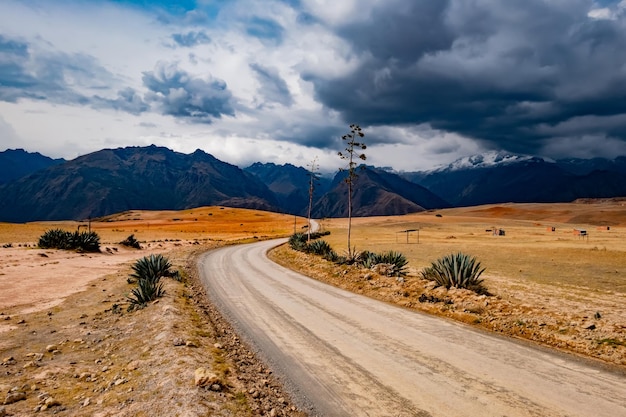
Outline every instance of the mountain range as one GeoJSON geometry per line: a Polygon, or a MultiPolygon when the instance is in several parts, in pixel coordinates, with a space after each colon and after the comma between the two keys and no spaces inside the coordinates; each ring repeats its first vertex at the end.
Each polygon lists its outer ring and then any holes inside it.
{"type": "MultiPolygon", "coordinates": [[[[21,150],[8,150],[0,153],[0,221],[17,222],[94,218],[131,209],[181,209],[210,205],[253,208],[302,215],[307,215],[309,200],[310,171],[290,164],[256,163],[242,169],[219,160],[200,150],[186,155],[155,145],[146,147],[131,147],[101,150],[69,161],[54,159],[21,150]]],[[[613,159],[571,159],[554,161],[536,157],[494,152],[460,159],[449,165],[432,170],[400,173],[370,166],[358,170],[353,195],[353,216],[395,215],[441,208],[507,202],[568,202],[580,198],[602,198],[626,196],[626,156],[613,159]]],[[[320,177],[314,183],[312,217],[347,217],[347,199],[346,172],[339,172],[332,178],[320,177]]]]}

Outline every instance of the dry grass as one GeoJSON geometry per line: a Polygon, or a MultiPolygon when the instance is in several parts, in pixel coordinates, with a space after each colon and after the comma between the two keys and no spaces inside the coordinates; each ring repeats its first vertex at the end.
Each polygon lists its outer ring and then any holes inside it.
{"type": "MultiPolygon", "coordinates": [[[[623,277],[626,272],[626,208],[618,204],[562,204],[552,205],[530,204],[442,210],[435,213],[412,214],[404,216],[355,219],[352,234],[352,241],[357,250],[368,250],[377,252],[393,249],[404,253],[415,270],[428,266],[432,261],[451,252],[462,251],[476,256],[487,269],[487,280],[489,284],[489,276],[504,277],[517,281],[584,288],[594,291],[626,293],[626,281],[623,277]],[[574,236],[573,229],[583,228],[589,232],[588,239],[574,236]],[[408,229],[419,229],[419,245],[417,232],[411,232],[409,236],[410,244],[406,244],[406,234],[397,232],[408,229]],[[506,232],[506,236],[495,236],[489,231],[494,228],[503,228],[506,232]],[[614,225],[608,229],[598,230],[597,223],[608,222],[614,225]],[[592,224],[577,223],[577,219],[584,217],[592,224]]],[[[345,219],[323,220],[322,226],[331,231],[331,235],[325,238],[339,253],[347,249],[345,236],[346,230],[345,219]]]]}
{"type": "MultiPolygon", "coordinates": [[[[294,232],[294,216],[254,210],[219,207],[202,207],[181,211],[156,211],[134,210],[93,220],[90,224],[91,229],[99,234],[104,242],[115,243],[123,240],[132,233],[139,241],[176,240],[201,240],[226,241],[284,236],[294,232]]],[[[34,222],[22,224],[0,223],[0,244],[11,243],[15,245],[28,242],[35,243],[45,230],[56,228],[75,230],[80,226],[82,231],[89,227],[88,222],[61,221],[59,222],[34,222]]],[[[306,224],[305,220],[297,219],[297,227],[299,228],[306,224]]]]}
{"type": "MultiPolygon", "coordinates": [[[[598,358],[610,364],[626,367],[626,218],[626,209],[621,202],[609,201],[595,204],[513,204],[451,209],[403,216],[362,218],[353,219],[352,242],[355,249],[377,252],[392,250],[404,253],[409,261],[410,273],[403,285],[388,278],[363,279],[369,272],[353,268],[337,267],[311,257],[282,248],[273,254],[278,261],[322,281],[376,298],[451,318],[511,336],[518,337],[590,357],[598,358]],[[419,271],[440,257],[458,251],[476,256],[487,269],[484,275],[486,288],[496,296],[484,299],[466,292],[434,289],[430,282],[419,279],[419,271]],[[452,300],[454,304],[418,302],[421,294],[444,300],[452,300]],[[586,229],[590,235],[584,239],[574,235],[574,229],[586,229]],[[495,228],[506,230],[505,236],[495,236],[489,231],[495,228]],[[417,232],[410,232],[408,245],[406,233],[397,232],[419,228],[419,245],[417,232]]],[[[330,235],[323,238],[340,254],[346,251],[346,219],[324,219],[321,223],[323,229],[331,231],[330,235]]]]}

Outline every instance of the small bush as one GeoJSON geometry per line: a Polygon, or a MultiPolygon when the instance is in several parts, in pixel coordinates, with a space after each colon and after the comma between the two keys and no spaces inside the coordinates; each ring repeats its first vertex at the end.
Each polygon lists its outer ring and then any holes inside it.
{"type": "Polygon", "coordinates": [[[135,307],[142,307],[157,298],[162,297],[165,293],[160,278],[170,276],[175,278],[179,277],[178,271],[174,272],[170,271],[171,264],[167,258],[160,254],[153,254],[144,257],[136,261],[134,265],[131,267],[134,272],[130,275],[129,283],[136,282],[138,286],[131,291],[132,295],[128,298],[131,303],[131,309],[135,307]]]}
{"type": "Polygon", "coordinates": [[[305,251],[307,244],[307,235],[302,233],[296,233],[291,236],[290,237],[288,242],[291,248],[298,251],[305,251]]]}
{"type": "Polygon", "coordinates": [[[49,229],[39,238],[38,245],[39,247],[45,249],[49,248],[53,249],[74,250],[79,250],[87,252],[98,252],[100,249],[100,239],[96,232],[71,232],[60,229],[49,229]]]}
{"type": "Polygon", "coordinates": [[[49,229],[39,238],[38,245],[40,248],[45,249],[51,248],[56,249],[69,249],[70,242],[71,238],[71,232],[65,231],[61,229],[49,229]]]}
{"type": "Polygon", "coordinates": [[[440,286],[448,288],[453,287],[467,289],[474,291],[480,294],[485,294],[487,291],[482,284],[483,280],[479,278],[485,270],[475,257],[459,252],[459,253],[447,255],[439,259],[430,266],[422,271],[422,277],[426,279],[434,281],[440,286]]]}
{"type": "Polygon", "coordinates": [[[142,248],[139,241],[134,237],[134,234],[132,234],[129,236],[124,240],[119,243],[119,244],[127,247],[131,247],[137,249],[142,249],[142,248]]]}
{"type": "Polygon", "coordinates": [[[373,269],[378,265],[384,264],[390,266],[387,270],[387,275],[392,276],[397,276],[397,277],[406,275],[406,270],[408,262],[405,256],[401,252],[390,251],[380,254],[367,251],[362,251],[360,263],[364,268],[373,269]]]}
{"type": "Polygon", "coordinates": [[[169,259],[160,254],[151,254],[140,259],[131,267],[134,272],[130,276],[138,281],[145,279],[157,280],[165,276],[169,276],[174,274],[168,270],[171,266],[169,259]]]}
{"type": "Polygon", "coordinates": [[[324,240],[316,240],[308,244],[305,252],[323,256],[332,251],[332,247],[324,240]]]}
{"type": "Polygon", "coordinates": [[[71,241],[72,249],[80,250],[86,252],[96,252],[100,251],[100,239],[96,232],[79,232],[77,231],[72,234],[71,241]]]}
{"type": "Polygon", "coordinates": [[[160,282],[160,278],[155,279],[141,279],[137,281],[137,287],[131,290],[132,296],[127,298],[133,307],[144,307],[147,303],[157,299],[165,294],[162,283],[160,282]]]}

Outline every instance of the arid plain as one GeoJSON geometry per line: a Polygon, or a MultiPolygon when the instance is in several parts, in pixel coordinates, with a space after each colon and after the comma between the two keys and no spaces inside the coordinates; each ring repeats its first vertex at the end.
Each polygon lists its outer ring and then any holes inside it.
{"type": "MultiPolygon", "coordinates": [[[[157,403],[162,415],[211,413],[215,415],[300,414],[262,363],[258,362],[208,303],[195,279],[195,255],[213,247],[285,236],[303,229],[306,219],[272,213],[212,207],[175,212],[134,211],[91,222],[90,227],[102,237],[102,253],[84,254],[35,248],[38,237],[47,229],[59,227],[75,231],[79,222],[12,224],[0,224],[0,249],[0,403],[13,392],[24,392],[24,399],[4,405],[7,414],[30,415],[48,402],[61,415],[151,415],[157,403]],[[125,281],[133,261],[150,253],[165,253],[185,277],[184,282],[166,281],[166,297],[144,309],[128,314],[126,297],[132,287],[125,281]],[[212,370],[221,377],[224,389],[216,392],[194,386],[194,370],[201,366],[212,370]],[[132,234],[143,243],[143,250],[126,249],[117,243],[132,234]]],[[[626,202],[612,200],[562,204],[510,204],[443,210],[402,216],[353,219],[352,242],[357,250],[400,251],[409,259],[410,272],[404,283],[351,268],[333,266],[283,247],[272,254],[282,263],[313,276],[357,292],[561,350],[600,362],[624,372],[626,365],[626,202]],[[460,251],[475,255],[485,268],[485,284],[492,295],[487,297],[456,290],[437,289],[418,277],[419,270],[443,255],[460,251]],[[427,294],[432,301],[420,302],[420,295],[427,294]],[[502,236],[492,233],[500,228],[506,233],[502,236]],[[586,236],[580,236],[576,230],[586,230],[586,236]]],[[[332,233],[324,238],[340,253],[346,248],[346,219],[321,219],[320,225],[332,233]]]]}

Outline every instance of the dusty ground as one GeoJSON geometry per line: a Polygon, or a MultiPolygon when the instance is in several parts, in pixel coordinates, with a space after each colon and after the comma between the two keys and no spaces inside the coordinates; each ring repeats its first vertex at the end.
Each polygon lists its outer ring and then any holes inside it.
{"type": "MultiPolygon", "coordinates": [[[[0,225],[0,414],[25,416],[44,411],[70,416],[214,415],[235,416],[262,415],[299,415],[277,381],[237,337],[215,309],[206,302],[195,276],[195,254],[219,245],[287,235],[294,231],[294,216],[213,207],[179,212],[128,212],[89,225],[102,237],[102,253],[93,255],[34,249],[38,236],[53,226],[75,231],[77,222],[0,225]],[[166,253],[185,277],[184,283],[166,280],[166,296],[145,309],[128,313],[126,296],[133,287],[126,282],[133,261],[151,252],[166,253]],[[217,375],[219,384],[215,391],[194,385],[194,370],[203,367],[217,375]],[[132,233],[145,245],[141,251],[131,251],[116,244],[132,233]]],[[[363,270],[330,270],[323,262],[286,251],[282,256],[291,267],[302,268],[308,274],[387,301],[432,312],[509,335],[520,337],[626,367],[626,208],[618,202],[596,204],[492,206],[390,218],[354,219],[353,241],[359,250],[400,250],[408,255],[413,270],[403,285],[383,276],[365,279],[363,270]],[[439,256],[459,249],[477,255],[487,269],[486,284],[494,296],[482,298],[464,292],[435,289],[415,277],[417,271],[439,256]],[[420,228],[420,244],[406,244],[396,231],[420,228]],[[506,228],[507,236],[495,237],[484,231],[492,226],[506,228]],[[571,234],[574,228],[587,228],[590,237],[584,240],[571,234]],[[419,302],[421,293],[444,301],[419,302]]],[[[333,232],[327,239],[340,251],[345,244],[345,220],[324,220],[321,225],[333,232]]],[[[297,218],[297,231],[306,221],[297,218]]]]}
{"type": "Polygon", "coordinates": [[[110,219],[105,223],[95,222],[90,226],[103,237],[102,254],[85,254],[33,248],[36,238],[45,229],[60,226],[74,231],[76,224],[0,225],[2,245],[13,244],[0,250],[0,415],[29,416],[38,413],[51,413],[70,416],[199,416],[300,415],[269,370],[264,367],[237,337],[215,309],[208,304],[200,286],[195,284],[195,254],[234,241],[242,242],[255,240],[261,236],[281,236],[293,231],[293,217],[242,210],[207,208],[190,214],[194,216],[213,212],[209,223],[184,218],[186,213],[176,213],[178,220],[172,220],[171,213],[132,213],[132,218],[150,217],[150,230],[138,220],[110,219]],[[153,252],[166,254],[183,276],[183,282],[165,279],[166,296],[144,309],[128,313],[127,296],[134,287],[126,282],[133,261],[153,252]],[[142,250],[127,249],[115,243],[129,235],[134,232],[139,240],[148,239],[142,250]],[[195,384],[195,373],[200,367],[215,375],[209,386],[200,387],[195,384]]]}

